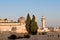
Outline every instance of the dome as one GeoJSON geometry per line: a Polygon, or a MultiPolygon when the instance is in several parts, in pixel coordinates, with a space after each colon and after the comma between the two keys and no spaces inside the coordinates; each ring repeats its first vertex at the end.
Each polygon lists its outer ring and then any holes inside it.
{"type": "Polygon", "coordinates": [[[24,17],[20,17],[18,20],[18,22],[23,23],[25,23],[25,18],[24,17]]]}

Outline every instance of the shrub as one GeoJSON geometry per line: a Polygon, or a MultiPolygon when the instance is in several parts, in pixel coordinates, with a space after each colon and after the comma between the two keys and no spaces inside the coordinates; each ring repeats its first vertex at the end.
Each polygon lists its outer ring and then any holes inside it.
{"type": "Polygon", "coordinates": [[[30,35],[24,35],[24,38],[30,38],[30,35]]]}
{"type": "Polygon", "coordinates": [[[12,39],[13,40],[17,39],[17,36],[13,34],[12,35],[8,37],[8,39],[12,39]]]}

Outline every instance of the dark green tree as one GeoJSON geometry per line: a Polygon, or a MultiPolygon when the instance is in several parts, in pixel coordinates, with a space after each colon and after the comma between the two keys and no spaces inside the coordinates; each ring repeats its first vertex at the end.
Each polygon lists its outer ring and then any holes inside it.
{"type": "Polygon", "coordinates": [[[26,28],[28,32],[29,34],[30,32],[30,31],[31,19],[29,13],[28,13],[26,21],[26,28]]]}
{"type": "Polygon", "coordinates": [[[31,32],[32,34],[36,34],[37,32],[38,26],[36,20],[35,22],[35,17],[34,14],[31,22],[31,32]]]}

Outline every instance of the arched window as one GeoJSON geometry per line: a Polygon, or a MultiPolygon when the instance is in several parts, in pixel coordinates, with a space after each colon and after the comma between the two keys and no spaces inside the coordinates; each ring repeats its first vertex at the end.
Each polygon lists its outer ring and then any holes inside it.
{"type": "Polygon", "coordinates": [[[14,32],[15,32],[17,28],[16,27],[12,27],[11,31],[12,30],[14,32]]]}

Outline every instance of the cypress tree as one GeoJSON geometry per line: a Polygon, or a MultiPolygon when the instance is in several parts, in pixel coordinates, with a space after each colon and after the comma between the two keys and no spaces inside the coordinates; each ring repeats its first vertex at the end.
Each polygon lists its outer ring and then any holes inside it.
{"type": "Polygon", "coordinates": [[[30,32],[30,31],[31,19],[29,13],[28,13],[26,21],[26,28],[28,32],[29,34],[30,32]]]}
{"type": "Polygon", "coordinates": [[[36,34],[37,33],[38,25],[37,27],[37,22],[35,21],[35,17],[34,14],[31,22],[31,32],[32,34],[36,34]]]}

